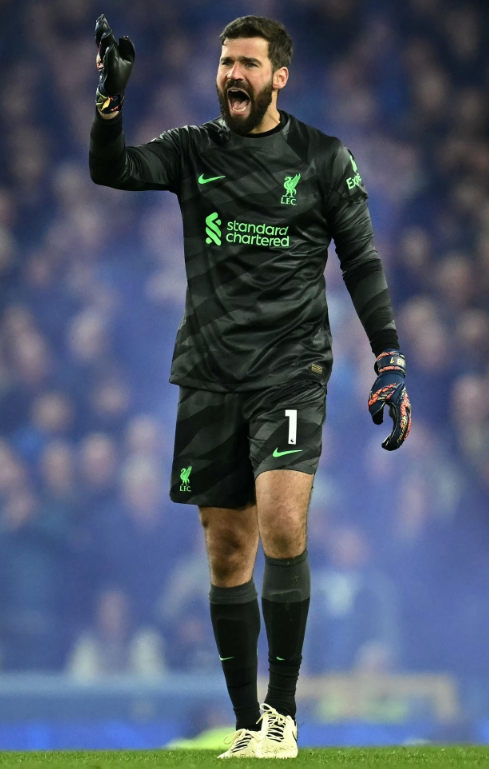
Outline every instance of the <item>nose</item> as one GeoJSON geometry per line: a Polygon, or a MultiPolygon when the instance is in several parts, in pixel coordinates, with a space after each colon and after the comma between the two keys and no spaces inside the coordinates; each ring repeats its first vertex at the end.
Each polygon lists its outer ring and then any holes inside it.
{"type": "Polygon", "coordinates": [[[240,68],[241,66],[239,62],[235,62],[232,68],[232,69],[227,72],[227,79],[230,80],[239,80],[243,79],[242,77],[242,73],[240,68]]]}

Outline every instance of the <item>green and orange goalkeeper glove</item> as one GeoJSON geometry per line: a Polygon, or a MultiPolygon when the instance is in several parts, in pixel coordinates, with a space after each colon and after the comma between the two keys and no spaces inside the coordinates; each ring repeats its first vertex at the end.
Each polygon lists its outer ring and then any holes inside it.
{"type": "Polygon", "coordinates": [[[96,105],[99,111],[104,114],[109,114],[120,111],[124,100],[124,92],[130,77],[135,58],[135,50],[132,41],[127,37],[120,38],[117,44],[112,31],[103,13],[96,21],[95,30],[95,39],[98,49],[96,62],[99,73],[99,81],[96,94],[96,105]]]}
{"type": "Polygon", "coordinates": [[[368,408],[374,422],[377,426],[383,422],[384,408],[387,404],[394,424],[392,431],[382,444],[383,449],[391,451],[400,447],[409,434],[411,423],[411,406],[404,382],[406,370],[405,357],[397,350],[388,350],[383,352],[377,357],[374,367],[378,376],[371,390],[368,403],[368,408]]]}

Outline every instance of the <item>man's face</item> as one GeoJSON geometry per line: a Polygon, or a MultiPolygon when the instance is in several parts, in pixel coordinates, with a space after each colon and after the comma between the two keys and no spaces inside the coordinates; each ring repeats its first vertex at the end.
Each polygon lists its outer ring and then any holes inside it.
{"type": "Polygon", "coordinates": [[[242,135],[248,134],[260,124],[273,98],[274,80],[271,63],[268,57],[268,41],[260,37],[231,39],[223,44],[216,82],[221,113],[223,118],[230,129],[242,135]]]}

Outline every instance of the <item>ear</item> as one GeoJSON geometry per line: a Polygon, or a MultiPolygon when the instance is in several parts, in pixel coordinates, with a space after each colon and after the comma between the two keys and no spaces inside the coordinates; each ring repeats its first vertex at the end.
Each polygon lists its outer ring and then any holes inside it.
{"type": "Polygon", "coordinates": [[[282,67],[275,71],[273,75],[272,83],[274,89],[279,90],[285,87],[287,83],[289,75],[289,71],[286,67],[282,67]]]}

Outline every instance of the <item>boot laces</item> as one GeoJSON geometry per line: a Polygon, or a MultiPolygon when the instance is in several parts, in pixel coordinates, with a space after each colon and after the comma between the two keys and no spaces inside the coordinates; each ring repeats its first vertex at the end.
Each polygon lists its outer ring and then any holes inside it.
{"type": "Polygon", "coordinates": [[[233,734],[230,741],[234,743],[231,748],[232,753],[237,751],[247,747],[254,735],[249,731],[245,729],[241,729],[236,731],[234,735],[233,734]]]}
{"type": "Polygon", "coordinates": [[[285,725],[286,727],[286,717],[279,713],[268,705],[263,704],[264,711],[259,720],[263,719],[266,715],[268,719],[266,737],[277,742],[281,742],[283,740],[285,725]]]}

